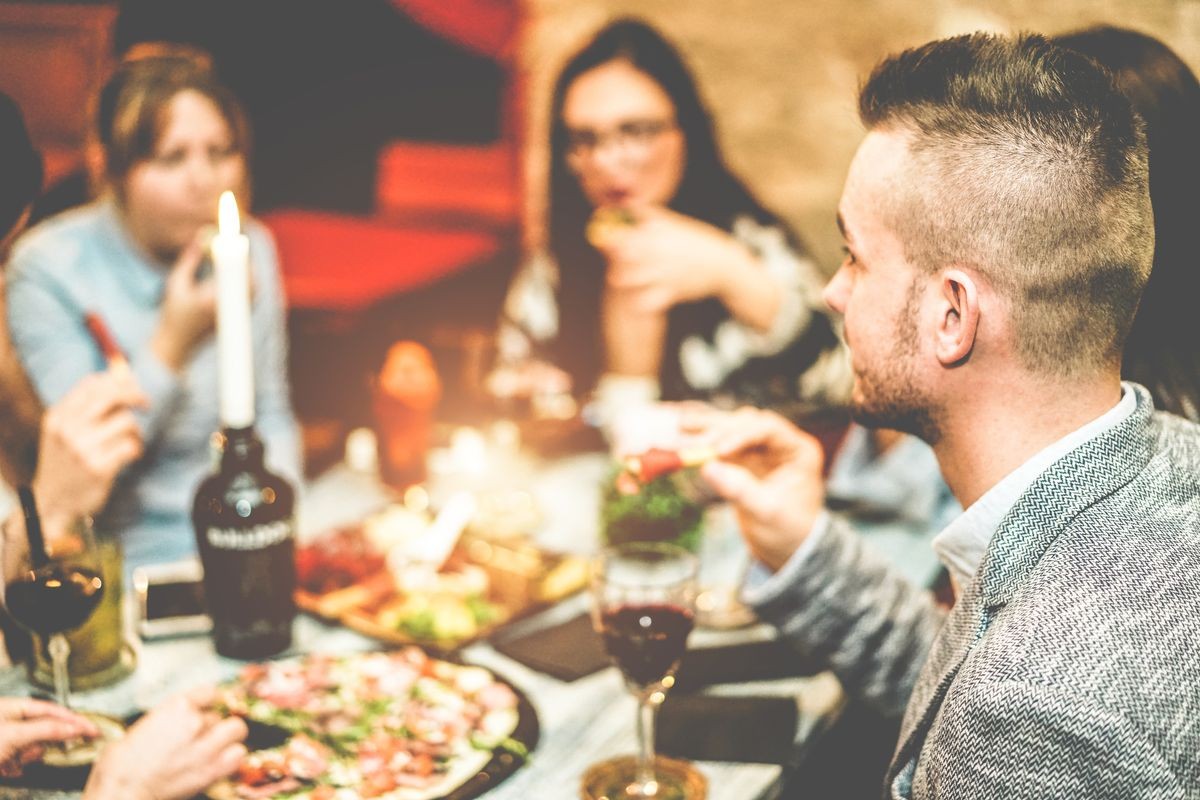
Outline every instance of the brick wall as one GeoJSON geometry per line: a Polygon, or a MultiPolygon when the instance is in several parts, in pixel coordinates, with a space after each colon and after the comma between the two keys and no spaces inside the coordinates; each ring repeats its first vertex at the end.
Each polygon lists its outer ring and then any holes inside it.
{"type": "MultiPolygon", "coordinates": [[[[833,270],[841,256],[833,218],[846,167],[862,134],[854,112],[855,89],[872,65],[886,53],[938,37],[980,29],[1035,30],[1051,34],[1102,22],[1120,24],[1159,36],[1200,71],[1200,0],[908,0],[528,0],[532,15],[522,57],[527,76],[529,131],[528,168],[531,188],[544,185],[546,116],[551,85],[563,60],[605,22],[618,15],[634,14],[656,24],[676,42],[690,62],[717,121],[718,131],[727,159],[768,204],[798,228],[826,270],[833,270]]],[[[530,221],[536,231],[542,193],[535,188],[531,194],[530,221]]]]}

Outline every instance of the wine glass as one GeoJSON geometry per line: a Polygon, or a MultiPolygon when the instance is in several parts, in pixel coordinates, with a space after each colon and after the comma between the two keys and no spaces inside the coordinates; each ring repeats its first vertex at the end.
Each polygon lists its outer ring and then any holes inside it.
{"type": "Polygon", "coordinates": [[[695,556],[675,544],[640,542],[623,544],[606,549],[594,561],[592,574],[593,620],[608,653],[625,677],[627,685],[638,701],[638,755],[618,757],[592,766],[583,778],[584,797],[622,800],[654,797],[675,800],[691,800],[704,797],[705,780],[695,768],[685,762],[654,756],[654,718],[683,656],[694,621],[698,561],[695,556]]]}
{"type": "MultiPolygon", "coordinates": [[[[23,489],[21,495],[30,542],[30,550],[25,563],[17,575],[7,582],[4,603],[14,620],[48,643],[47,647],[52,663],[56,702],[65,708],[70,708],[70,687],[68,665],[70,646],[65,634],[82,626],[99,606],[105,587],[90,517],[76,517],[59,522],[48,519],[44,529],[28,492],[23,489]]],[[[94,752],[96,745],[75,741],[63,745],[57,758],[47,757],[47,762],[80,763],[82,751],[94,752]]]]}

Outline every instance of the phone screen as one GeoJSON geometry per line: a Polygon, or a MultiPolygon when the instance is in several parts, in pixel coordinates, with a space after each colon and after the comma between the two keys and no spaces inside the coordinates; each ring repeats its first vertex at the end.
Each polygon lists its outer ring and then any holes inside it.
{"type": "Polygon", "coordinates": [[[204,614],[206,609],[204,599],[202,583],[197,581],[180,581],[174,582],[152,583],[148,585],[146,595],[145,615],[147,620],[152,620],[177,617],[186,617],[204,614]]]}

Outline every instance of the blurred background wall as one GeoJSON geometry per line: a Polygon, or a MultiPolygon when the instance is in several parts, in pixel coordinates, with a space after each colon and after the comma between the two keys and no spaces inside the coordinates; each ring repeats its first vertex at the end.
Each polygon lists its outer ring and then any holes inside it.
{"type": "MultiPolygon", "coordinates": [[[[530,129],[526,161],[530,187],[540,186],[546,168],[544,147],[547,105],[553,79],[562,61],[608,19],[622,15],[637,15],[654,23],[671,36],[692,65],[715,118],[725,155],[761,198],[796,227],[828,272],[840,261],[840,243],[833,218],[845,171],[862,133],[855,114],[856,88],[875,62],[888,53],[938,37],[977,30],[1032,30],[1052,34],[1103,22],[1135,28],[1162,38],[1195,69],[1200,68],[1200,2],[1189,0],[822,0],[528,0],[529,22],[522,51],[530,129]]],[[[536,222],[540,193],[532,191],[530,220],[536,222]]]]}

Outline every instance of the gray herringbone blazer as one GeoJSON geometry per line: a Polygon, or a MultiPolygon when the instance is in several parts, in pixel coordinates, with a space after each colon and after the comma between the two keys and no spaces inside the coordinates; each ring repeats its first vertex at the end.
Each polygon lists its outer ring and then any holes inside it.
{"type": "Polygon", "coordinates": [[[975,577],[947,616],[936,609],[929,594],[907,584],[840,522],[832,525],[788,588],[756,609],[805,650],[824,656],[849,690],[904,718],[885,793],[887,797],[962,800],[1200,798],[1200,426],[1154,411],[1147,391],[1137,386],[1137,410],[1125,421],[1063,457],[1034,482],[1002,522],[975,577]]]}

